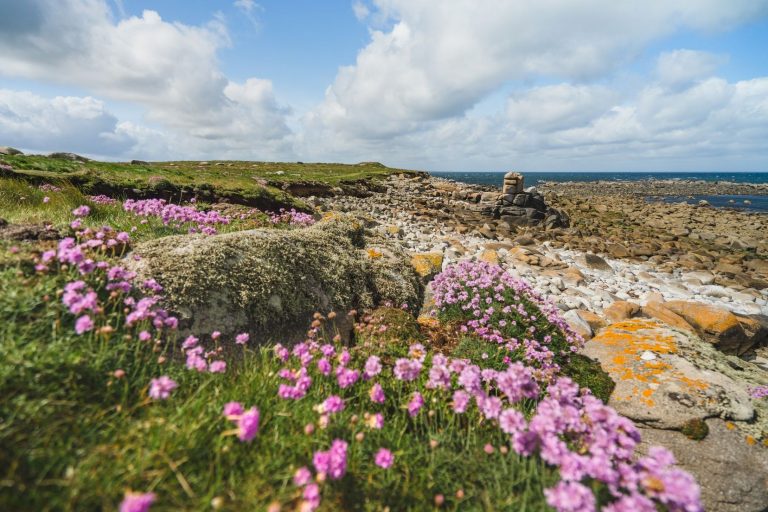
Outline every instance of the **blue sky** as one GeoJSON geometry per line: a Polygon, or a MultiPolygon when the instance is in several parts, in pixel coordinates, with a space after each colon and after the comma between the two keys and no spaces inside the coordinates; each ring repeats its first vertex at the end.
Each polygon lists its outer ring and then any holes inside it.
{"type": "Polygon", "coordinates": [[[159,2],[124,0],[0,0],[0,143],[35,152],[71,150],[106,159],[232,158],[265,160],[344,161],[378,160],[390,165],[433,170],[503,170],[511,168],[534,171],[601,170],[768,170],[768,2],[760,0],[657,0],[618,2],[603,0],[545,0],[535,3],[518,0],[380,0],[340,1],[166,0],[159,2]]]}

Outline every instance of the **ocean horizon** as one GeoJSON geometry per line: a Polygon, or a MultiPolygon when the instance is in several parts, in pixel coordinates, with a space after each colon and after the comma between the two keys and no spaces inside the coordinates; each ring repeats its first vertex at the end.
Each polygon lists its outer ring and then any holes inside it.
{"type": "MultiPolygon", "coordinates": [[[[573,172],[522,172],[526,186],[536,186],[544,182],[557,182],[622,181],[667,180],[698,180],[710,182],[727,182],[751,184],[768,183],[768,172],[738,172],[734,171],[724,172],[709,171],[693,172],[655,172],[633,171],[614,172],[608,171],[575,171],[573,172]]],[[[768,195],[729,195],[716,195],[671,196],[660,199],[666,202],[684,202],[695,204],[702,200],[708,201],[712,206],[724,208],[733,208],[749,212],[768,213],[768,195]]],[[[458,171],[456,172],[430,172],[432,176],[449,179],[470,184],[490,186],[501,186],[505,172],[490,172],[482,171],[476,172],[458,171]]]]}

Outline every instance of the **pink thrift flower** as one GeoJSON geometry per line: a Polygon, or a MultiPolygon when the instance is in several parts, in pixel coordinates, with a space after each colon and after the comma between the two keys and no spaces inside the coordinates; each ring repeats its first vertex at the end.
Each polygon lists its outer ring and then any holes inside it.
{"type": "Polygon", "coordinates": [[[216,340],[220,338],[221,334],[221,332],[219,331],[213,331],[211,334],[211,338],[214,340],[216,340]]]}
{"type": "Polygon", "coordinates": [[[250,442],[255,437],[258,432],[259,427],[260,411],[255,407],[252,408],[242,413],[237,421],[238,433],[237,435],[240,440],[244,442],[250,442]]]}
{"type": "Polygon", "coordinates": [[[345,406],[344,400],[340,397],[336,395],[331,395],[320,405],[321,413],[328,413],[333,414],[344,410],[345,406]]]}
{"type": "Polygon", "coordinates": [[[309,483],[304,489],[302,498],[303,498],[300,509],[301,512],[312,512],[319,507],[321,499],[319,486],[314,483],[309,483]]]}
{"type": "Polygon", "coordinates": [[[596,500],[591,490],[580,483],[560,481],[555,487],[544,490],[547,503],[559,512],[592,512],[596,510],[596,500]]]}
{"type": "Polygon", "coordinates": [[[198,338],[192,335],[189,335],[185,340],[182,345],[182,349],[186,350],[195,347],[198,343],[198,338]]]}
{"type": "Polygon", "coordinates": [[[73,210],[72,213],[75,217],[84,217],[89,215],[91,211],[89,207],[85,205],[81,205],[73,210]]]}
{"type": "Polygon", "coordinates": [[[369,394],[371,401],[375,403],[384,403],[385,399],[385,394],[382,387],[379,383],[375,383],[371,388],[369,394]]]}
{"type": "Polygon", "coordinates": [[[454,392],[453,397],[452,407],[455,413],[463,413],[465,412],[470,400],[469,394],[462,390],[458,390],[454,392]]]}
{"type": "Polygon", "coordinates": [[[415,417],[420,411],[424,404],[424,400],[422,395],[418,392],[414,392],[411,400],[408,404],[407,408],[410,416],[415,417]]]}
{"type": "Polygon", "coordinates": [[[317,471],[324,473],[334,479],[340,479],[345,475],[347,462],[347,450],[348,444],[342,440],[337,439],[333,441],[330,449],[326,451],[316,451],[313,457],[313,463],[317,471]]]}
{"type": "Polygon", "coordinates": [[[224,405],[223,414],[227,419],[232,420],[236,419],[243,414],[243,408],[241,403],[237,402],[229,402],[224,405]]]}
{"type": "Polygon", "coordinates": [[[46,203],[50,202],[50,197],[46,196],[45,196],[42,201],[44,202],[42,203],[46,203]]]}
{"type": "Polygon", "coordinates": [[[385,448],[380,448],[376,454],[374,461],[376,465],[380,467],[385,469],[390,468],[394,461],[394,456],[391,451],[385,448]]]}
{"type": "Polygon", "coordinates": [[[294,485],[301,487],[305,486],[307,484],[311,481],[312,477],[311,471],[305,466],[300,468],[296,471],[294,475],[293,480],[294,485]]]}
{"type": "Polygon", "coordinates": [[[147,341],[151,339],[151,335],[148,331],[144,330],[139,333],[139,337],[138,335],[140,341],[147,341]]]}
{"type": "Polygon", "coordinates": [[[379,357],[374,355],[369,357],[366,362],[364,368],[364,379],[368,380],[377,375],[381,372],[382,368],[381,362],[379,357]]]}
{"type": "Polygon", "coordinates": [[[211,373],[225,373],[226,369],[226,365],[227,366],[225,361],[218,360],[210,363],[208,370],[211,373]]]}
{"type": "Polygon", "coordinates": [[[236,336],[235,340],[236,344],[244,345],[245,344],[249,341],[249,334],[247,333],[241,333],[236,336]]]}
{"type": "Polygon", "coordinates": [[[78,335],[81,335],[86,332],[91,331],[94,327],[94,323],[89,315],[84,315],[76,320],[75,326],[75,330],[78,335]]]}
{"type": "Polygon", "coordinates": [[[155,500],[156,496],[154,493],[135,493],[127,492],[119,508],[119,512],[147,512],[152,504],[155,500]]]}
{"type": "Polygon", "coordinates": [[[159,400],[166,400],[170,395],[172,391],[178,387],[177,383],[166,375],[161,376],[161,377],[151,380],[150,385],[149,395],[152,399],[159,400]]]}

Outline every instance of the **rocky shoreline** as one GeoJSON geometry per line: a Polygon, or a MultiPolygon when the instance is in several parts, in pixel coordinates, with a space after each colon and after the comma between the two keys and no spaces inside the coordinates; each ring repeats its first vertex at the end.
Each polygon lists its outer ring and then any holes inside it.
{"type": "Polygon", "coordinates": [[[683,196],[706,195],[768,195],[768,183],[743,183],[723,181],[666,179],[648,179],[650,180],[627,181],[605,180],[588,181],[544,182],[538,187],[544,190],[568,190],[575,194],[582,195],[613,195],[645,197],[683,196]]]}
{"type": "MultiPolygon", "coordinates": [[[[678,195],[680,185],[710,193],[715,184],[658,182],[641,195],[638,183],[607,186],[602,182],[545,184],[537,190],[510,180],[502,191],[419,175],[392,175],[369,197],[340,196],[307,199],[321,210],[352,212],[365,220],[366,228],[398,244],[411,253],[413,264],[426,281],[450,263],[472,258],[502,265],[512,275],[526,279],[558,305],[573,328],[589,340],[583,353],[598,360],[618,384],[609,403],[641,426],[649,439],[668,446],[700,481],[709,510],[760,510],[768,500],[768,406],[765,400],[749,396],[753,389],[768,385],[768,231],[768,216],[700,206],[646,202],[645,195],[678,195]],[[683,434],[698,425],[710,433],[704,442],[683,434]],[[690,455],[693,449],[709,462],[700,467],[690,455]]],[[[767,193],[768,186],[728,184],[721,193],[767,193]]]]}

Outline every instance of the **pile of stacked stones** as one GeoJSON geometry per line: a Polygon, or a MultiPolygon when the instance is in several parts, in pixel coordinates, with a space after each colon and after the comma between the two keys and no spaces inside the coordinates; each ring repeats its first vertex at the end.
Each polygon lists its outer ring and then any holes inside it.
{"type": "Polygon", "coordinates": [[[564,227],[569,227],[570,219],[566,213],[547,206],[542,194],[537,191],[535,187],[524,188],[524,178],[522,174],[515,172],[507,172],[504,177],[502,193],[490,192],[471,194],[464,198],[456,197],[454,198],[467,200],[471,203],[468,209],[503,221],[512,226],[543,226],[548,229],[564,227]]]}

